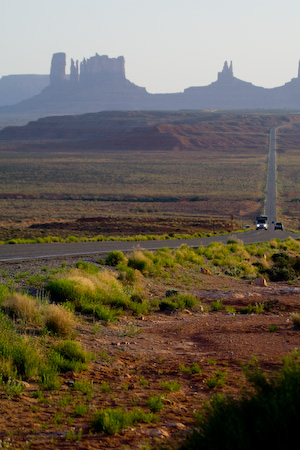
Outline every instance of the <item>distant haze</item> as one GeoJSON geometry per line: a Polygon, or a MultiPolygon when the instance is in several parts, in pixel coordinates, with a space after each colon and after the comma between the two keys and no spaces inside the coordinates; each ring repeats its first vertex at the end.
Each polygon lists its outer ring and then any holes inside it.
{"type": "MultiPolygon", "coordinates": [[[[126,63],[126,77],[139,86],[145,87],[148,92],[182,92],[186,87],[207,85],[216,79],[216,75],[225,60],[233,61],[237,78],[268,88],[281,85],[297,75],[300,52],[300,2],[295,0],[221,0],[47,0],[2,0],[0,4],[0,38],[2,42],[0,76],[15,74],[49,74],[51,55],[62,51],[75,60],[82,60],[83,56],[99,53],[114,58],[124,55],[126,63]]],[[[70,59],[66,62],[69,68],[70,59]]]]}

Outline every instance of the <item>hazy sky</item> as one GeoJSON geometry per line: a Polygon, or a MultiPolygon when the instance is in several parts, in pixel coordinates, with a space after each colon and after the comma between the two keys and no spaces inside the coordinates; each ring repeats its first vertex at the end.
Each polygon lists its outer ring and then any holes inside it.
{"type": "Polygon", "coordinates": [[[49,73],[52,54],[56,52],[66,52],[68,73],[71,58],[80,60],[97,54],[113,57],[124,56],[127,79],[152,92],[178,92],[189,86],[204,86],[216,80],[218,71],[222,69],[225,60],[233,61],[234,76],[262,87],[280,86],[297,75],[300,56],[300,0],[0,0],[0,32],[1,52],[0,76],[11,74],[49,73]]]}

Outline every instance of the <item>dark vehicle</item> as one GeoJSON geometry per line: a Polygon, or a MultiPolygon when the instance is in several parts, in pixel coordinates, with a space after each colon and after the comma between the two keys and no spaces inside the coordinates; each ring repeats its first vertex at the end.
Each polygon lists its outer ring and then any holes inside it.
{"type": "Polygon", "coordinates": [[[281,222],[276,222],[274,228],[274,230],[283,230],[283,226],[281,222]]]}

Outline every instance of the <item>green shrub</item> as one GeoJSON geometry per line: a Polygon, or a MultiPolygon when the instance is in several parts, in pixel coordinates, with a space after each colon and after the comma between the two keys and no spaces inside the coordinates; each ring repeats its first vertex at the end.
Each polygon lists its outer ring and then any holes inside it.
{"type": "Polygon", "coordinates": [[[6,381],[9,377],[14,378],[19,378],[28,379],[37,375],[42,359],[37,347],[32,339],[26,336],[24,337],[18,334],[16,330],[12,326],[10,322],[4,315],[0,315],[0,374],[6,381]]]}
{"type": "Polygon", "coordinates": [[[101,320],[107,322],[111,322],[111,323],[116,321],[118,313],[118,311],[114,310],[112,310],[109,308],[105,306],[101,305],[96,305],[94,309],[94,313],[96,318],[99,320],[101,320]]]}
{"type": "Polygon", "coordinates": [[[112,391],[112,389],[109,383],[110,382],[104,381],[103,381],[100,386],[100,391],[103,393],[108,393],[112,391]]]}
{"type": "Polygon", "coordinates": [[[156,413],[156,412],[160,412],[163,408],[164,407],[163,402],[163,397],[159,395],[157,396],[152,395],[148,398],[147,403],[147,405],[151,412],[156,413]]]}
{"type": "Polygon", "coordinates": [[[289,255],[285,252],[280,252],[272,255],[273,266],[266,271],[271,281],[287,281],[295,279],[300,273],[300,261],[298,257],[294,257],[289,255]]]}
{"type": "Polygon", "coordinates": [[[225,374],[221,371],[219,370],[212,376],[206,379],[206,385],[211,389],[222,386],[225,384],[226,380],[225,374]]]}
{"type": "Polygon", "coordinates": [[[92,394],[94,389],[93,382],[85,379],[81,380],[77,380],[75,381],[73,386],[73,390],[82,392],[83,395],[85,395],[90,398],[92,394]]]}
{"type": "Polygon", "coordinates": [[[119,271],[119,275],[118,279],[124,283],[133,284],[138,278],[138,274],[139,274],[141,278],[143,276],[135,269],[131,267],[129,267],[125,264],[119,264],[117,267],[119,271]]]}
{"type": "Polygon", "coordinates": [[[78,261],[75,266],[79,269],[91,274],[95,274],[99,272],[99,271],[98,267],[93,264],[85,262],[86,261],[78,261]]]}
{"type": "Polygon", "coordinates": [[[270,280],[275,282],[282,281],[286,281],[293,280],[295,277],[295,271],[290,267],[282,267],[275,264],[272,268],[267,270],[267,274],[269,275],[270,280]]]}
{"type": "Polygon", "coordinates": [[[205,450],[218,449],[230,450],[235,449],[251,450],[257,448],[280,449],[290,447],[297,441],[300,422],[299,414],[300,396],[300,352],[295,352],[290,356],[284,359],[283,367],[279,372],[270,377],[254,367],[248,368],[246,374],[254,389],[254,393],[245,393],[239,400],[219,394],[213,397],[211,402],[204,408],[198,418],[197,428],[180,448],[182,450],[196,450],[201,449],[205,450]]]}
{"type": "Polygon", "coordinates": [[[5,395],[10,399],[16,396],[19,396],[25,389],[24,384],[20,381],[12,378],[8,378],[5,382],[0,375],[0,384],[3,390],[5,395]]]}
{"type": "Polygon", "coordinates": [[[74,413],[73,413],[75,417],[83,417],[88,413],[89,409],[89,405],[87,405],[83,403],[77,403],[74,408],[74,413]]]}
{"type": "Polygon", "coordinates": [[[114,274],[107,270],[97,271],[96,275],[77,269],[73,269],[67,273],[66,278],[54,280],[48,284],[47,289],[50,293],[51,299],[57,302],[72,302],[75,306],[75,310],[82,311],[86,313],[93,314],[96,305],[109,305],[114,308],[119,308],[126,309],[129,303],[130,297],[120,281],[116,279],[114,274]]]}
{"type": "Polygon", "coordinates": [[[245,308],[241,308],[239,312],[242,314],[262,314],[265,308],[265,306],[264,302],[260,303],[255,302],[257,303],[253,304],[248,304],[245,308]]]}
{"type": "Polygon", "coordinates": [[[213,311],[219,311],[223,309],[224,309],[223,302],[222,300],[214,300],[216,301],[212,301],[210,305],[210,310],[213,311]]]}
{"type": "Polygon", "coordinates": [[[107,255],[107,256],[105,260],[105,264],[111,266],[118,266],[118,265],[126,262],[126,258],[123,252],[121,251],[116,250],[111,252],[107,255]]]}
{"type": "Polygon", "coordinates": [[[300,327],[300,314],[298,313],[295,313],[291,314],[291,319],[295,328],[299,329],[300,327]]]}
{"type": "Polygon", "coordinates": [[[79,242],[79,238],[71,235],[72,236],[68,236],[66,240],[66,242],[79,242]]]}
{"type": "Polygon", "coordinates": [[[5,285],[1,285],[0,283],[0,307],[4,301],[8,296],[10,292],[7,286],[5,285]]]}
{"type": "Polygon", "coordinates": [[[136,316],[140,316],[149,312],[150,308],[150,304],[148,301],[144,300],[140,301],[142,302],[137,302],[133,300],[131,300],[128,306],[128,309],[133,312],[136,316]]]}
{"type": "Polygon", "coordinates": [[[197,374],[202,374],[202,370],[198,363],[194,362],[191,364],[193,365],[187,366],[183,364],[179,365],[179,370],[184,373],[197,374]]]}
{"type": "Polygon", "coordinates": [[[180,390],[181,388],[180,384],[176,381],[162,381],[161,383],[161,387],[166,390],[172,392],[176,392],[180,390]]]}
{"type": "Polygon", "coordinates": [[[160,311],[175,311],[177,308],[177,306],[175,302],[170,299],[164,299],[160,301],[159,306],[160,311]]]}
{"type": "Polygon", "coordinates": [[[58,303],[62,303],[68,300],[74,302],[79,301],[81,296],[76,289],[76,287],[73,281],[66,279],[59,279],[50,281],[46,287],[46,289],[50,294],[52,300],[58,303]]]}
{"type": "Polygon", "coordinates": [[[86,369],[87,365],[85,364],[92,359],[92,354],[87,352],[83,350],[80,344],[69,340],[67,340],[53,346],[50,356],[51,361],[54,367],[56,367],[61,372],[73,371],[76,372],[86,369]]]}
{"type": "Polygon", "coordinates": [[[161,311],[170,311],[188,309],[194,309],[198,302],[195,296],[188,294],[179,294],[179,293],[168,297],[168,298],[161,300],[159,307],[161,311]]]}
{"type": "Polygon", "coordinates": [[[140,251],[135,251],[137,252],[134,252],[133,256],[129,257],[128,262],[128,266],[140,271],[142,273],[149,273],[153,267],[152,268],[153,265],[151,259],[144,253],[140,251]]]}
{"type": "Polygon", "coordinates": [[[39,371],[39,379],[40,383],[44,389],[48,390],[52,390],[59,389],[61,385],[60,378],[59,380],[58,368],[56,367],[50,362],[49,364],[45,363],[40,366],[39,371]]]}
{"type": "Polygon", "coordinates": [[[157,419],[153,413],[146,413],[142,410],[138,408],[133,409],[132,411],[128,411],[118,408],[114,409],[108,408],[95,411],[95,412],[91,422],[91,426],[93,431],[98,432],[103,432],[107,434],[112,435],[117,433],[123,429],[133,425],[137,423],[149,423],[154,421],[157,419]]]}

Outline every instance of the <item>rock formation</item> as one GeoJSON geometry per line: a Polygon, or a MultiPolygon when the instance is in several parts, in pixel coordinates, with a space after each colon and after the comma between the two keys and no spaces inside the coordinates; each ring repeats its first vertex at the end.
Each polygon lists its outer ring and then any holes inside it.
{"type": "Polygon", "coordinates": [[[226,61],[225,61],[222,72],[218,72],[218,81],[227,81],[233,78],[233,65],[231,60],[230,65],[231,66],[228,66],[228,62],[226,61]]]}
{"type": "Polygon", "coordinates": [[[54,53],[52,59],[51,63],[50,76],[50,80],[51,84],[55,84],[64,81],[66,77],[65,73],[66,59],[66,54],[64,53],[54,53]]]}
{"type": "Polygon", "coordinates": [[[79,80],[79,72],[78,59],[76,62],[76,64],[75,64],[73,59],[71,59],[70,76],[70,81],[73,83],[77,83],[79,80]]]}
{"type": "Polygon", "coordinates": [[[95,56],[88,59],[84,58],[80,65],[80,77],[79,79],[81,83],[94,83],[105,79],[109,80],[109,77],[117,77],[121,79],[125,80],[125,62],[124,57],[121,56],[117,58],[110,58],[106,55],[99,56],[101,55],[96,54],[95,56]]]}
{"type": "Polygon", "coordinates": [[[65,74],[66,58],[65,53],[55,53],[52,58],[50,76],[50,85],[44,89],[41,93],[10,107],[0,109],[0,115],[7,114],[19,114],[39,117],[47,115],[70,114],[78,114],[108,110],[169,110],[192,109],[281,109],[300,110],[300,61],[297,76],[282,86],[274,88],[266,89],[236,78],[233,73],[233,63],[225,61],[222,71],[218,73],[217,80],[206,86],[189,87],[182,92],[166,94],[149,94],[145,88],[136,85],[128,80],[125,75],[125,62],[124,57],[111,58],[106,55],[97,54],[80,62],[71,60],[70,77],[65,74]]]}

